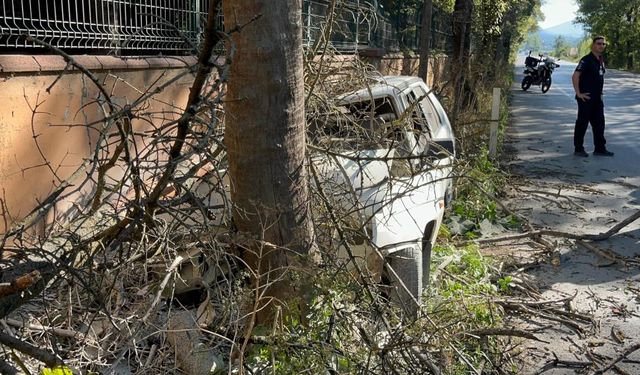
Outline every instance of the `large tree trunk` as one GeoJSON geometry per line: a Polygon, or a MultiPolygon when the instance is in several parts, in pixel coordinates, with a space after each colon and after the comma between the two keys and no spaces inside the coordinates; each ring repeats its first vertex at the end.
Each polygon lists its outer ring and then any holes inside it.
{"type": "MultiPolygon", "coordinates": [[[[232,60],[225,107],[225,141],[228,151],[231,196],[234,206],[234,221],[238,231],[256,241],[250,243],[244,258],[253,269],[263,275],[255,280],[260,289],[277,277],[286,280],[281,269],[288,267],[294,253],[306,254],[314,242],[309,210],[309,193],[307,179],[305,127],[301,0],[235,0],[222,2],[227,31],[232,31],[232,42],[238,50],[232,60]],[[270,269],[278,271],[265,275],[270,269]]],[[[266,289],[266,296],[281,298],[290,291],[287,282],[266,289]]]]}
{"type": "Polygon", "coordinates": [[[428,84],[428,71],[430,50],[431,30],[433,4],[433,0],[424,0],[422,10],[422,12],[420,42],[419,65],[419,77],[423,78],[428,84]]]}
{"type": "Polygon", "coordinates": [[[454,102],[453,119],[455,123],[461,109],[465,94],[464,88],[468,74],[470,52],[471,40],[471,26],[473,10],[473,0],[455,0],[453,19],[453,58],[451,72],[451,82],[453,83],[454,95],[454,102]]]}
{"type": "Polygon", "coordinates": [[[462,70],[464,70],[468,61],[470,50],[471,25],[473,9],[473,0],[455,0],[455,3],[453,17],[453,39],[454,47],[453,54],[454,62],[462,70]]]}

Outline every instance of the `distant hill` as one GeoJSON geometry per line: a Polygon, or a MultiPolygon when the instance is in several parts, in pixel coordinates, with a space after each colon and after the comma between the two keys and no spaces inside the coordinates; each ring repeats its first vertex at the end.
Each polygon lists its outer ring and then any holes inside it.
{"type": "MultiPolygon", "coordinates": [[[[559,35],[563,36],[571,46],[576,46],[583,39],[585,32],[581,24],[575,24],[570,21],[555,26],[540,30],[529,37],[531,38],[537,36],[542,44],[542,51],[549,51],[553,49],[554,42],[559,35]]],[[[531,46],[525,46],[525,49],[532,49],[531,46]]]]}
{"type": "Polygon", "coordinates": [[[556,36],[558,35],[562,35],[566,37],[576,38],[581,39],[585,33],[583,28],[581,24],[575,24],[570,21],[563,23],[540,31],[544,33],[556,36]]]}

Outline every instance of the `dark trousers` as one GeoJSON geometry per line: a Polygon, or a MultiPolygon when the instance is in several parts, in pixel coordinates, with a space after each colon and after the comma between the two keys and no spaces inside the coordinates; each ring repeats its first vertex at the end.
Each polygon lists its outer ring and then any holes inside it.
{"type": "Polygon", "coordinates": [[[595,151],[606,151],[606,141],[604,135],[605,126],[604,107],[601,97],[595,97],[587,101],[577,99],[578,105],[578,113],[574,133],[574,143],[575,151],[584,151],[584,137],[589,123],[591,123],[594,141],[595,151]]]}

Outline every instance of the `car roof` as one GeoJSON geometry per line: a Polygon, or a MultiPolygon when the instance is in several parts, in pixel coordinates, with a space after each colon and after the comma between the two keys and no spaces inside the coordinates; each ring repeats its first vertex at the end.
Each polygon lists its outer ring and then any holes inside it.
{"type": "Polygon", "coordinates": [[[338,98],[339,102],[344,103],[356,102],[372,96],[375,98],[397,94],[398,94],[406,89],[411,85],[417,82],[423,82],[420,78],[412,76],[384,76],[376,80],[378,81],[367,88],[365,88],[342,95],[338,98]]]}

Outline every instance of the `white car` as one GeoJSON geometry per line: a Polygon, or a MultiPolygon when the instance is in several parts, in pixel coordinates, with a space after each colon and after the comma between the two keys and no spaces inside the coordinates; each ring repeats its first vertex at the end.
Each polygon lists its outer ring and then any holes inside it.
{"type": "MultiPolygon", "coordinates": [[[[324,120],[321,127],[316,126],[315,133],[323,136],[314,138],[325,150],[332,150],[329,155],[314,156],[314,164],[326,181],[332,181],[332,197],[350,212],[363,230],[361,235],[352,235],[348,242],[352,252],[371,273],[379,275],[392,286],[391,297],[403,305],[407,312],[414,315],[421,302],[422,288],[428,284],[431,250],[441,224],[444,212],[452,191],[452,169],[455,153],[455,141],[449,120],[442,106],[426,84],[420,78],[407,76],[388,76],[363,89],[340,96],[336,102],[340,113],[324,120]]],[[[341,243],[340,250],[344,253],[347,247],[341,243]]]]}

